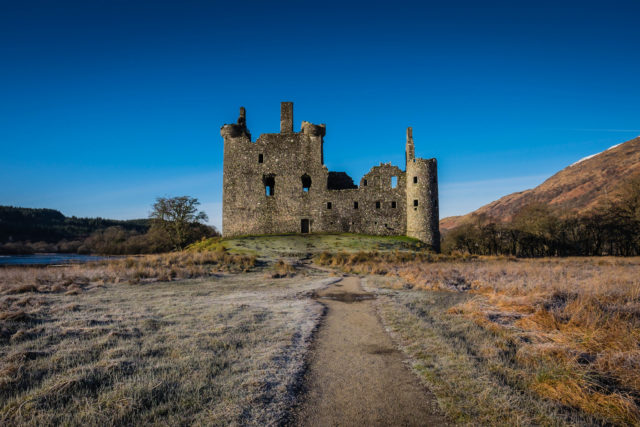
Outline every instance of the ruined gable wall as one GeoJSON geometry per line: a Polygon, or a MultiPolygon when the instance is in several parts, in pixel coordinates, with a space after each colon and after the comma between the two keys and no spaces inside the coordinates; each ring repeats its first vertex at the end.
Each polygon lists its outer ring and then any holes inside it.
{"type": "Polygon", "coordinates": [[[327,190],[324,195],[325,199],[319,225],[314,231],[345,232],[379,235],[404,235],[406,231],[406,217],[405,174],[398,167],[387,164],[374,167],[361,181],[359,189],[339,190],[327,190]],[[391,176],[397,177],[397,188],[391,188],[391,176]],[[332,205],[332,209],[326,209],[329,201],[332,205]],[[358,209],[354,209],[354,202],[358,202],[358,209]],[[376,208],[376,202],[380,202],[380,207],[376,208]],[[366,179],[367,185],[362,185],[366,179]],[[395,201],[395,208],[391,205],[395,201]]]}

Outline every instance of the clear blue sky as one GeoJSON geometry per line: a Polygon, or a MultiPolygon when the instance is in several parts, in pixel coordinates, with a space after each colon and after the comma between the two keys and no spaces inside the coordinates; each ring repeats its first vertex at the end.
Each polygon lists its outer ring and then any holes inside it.
{"type": "Polygon", "coordinates": [[[389,160],[403,167],[405,127],[413,125],[417,156],[439,158],[441,217],[468,212],[507,193],[532,187],[575,160],[640,135],[640,1],[552,1],[332,2],[104,0],[64,1],[0,1],[0,204],[58,209],[67,215],[127,218],[146,217],[155,196],[192,195],[200,199],[214,226],[221,223],[222,141],[218,130],[223,123],[236,122],[239,105],[247,108],[248,127],[254,136],[279,130],[279,101],[294,101],[296,130],[302,120],[327,124],[324,161],[331,170],[348,172],[357,182],[370,167],[389,160]]]}

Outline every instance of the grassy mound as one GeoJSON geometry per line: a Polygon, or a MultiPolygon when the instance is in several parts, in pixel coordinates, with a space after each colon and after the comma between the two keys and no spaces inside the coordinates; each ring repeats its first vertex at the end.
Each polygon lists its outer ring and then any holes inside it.
{"type": "Polygon", "coordinates": [[[222,239],[218,238],[206,239],[194,244],[189,248],[202,251],[218,250],[222,247],[232,253],[255,255],[267,258],[290,257],[306,257],[323,252],[334,252],[339,251],[353,253],[375,251],[382,252],[426,250],[428,246],[416,239],[404,236],[375,236],[344,233],[342,234],[314,234],[302,235],[296,234],[249,236],[222,239]]]}

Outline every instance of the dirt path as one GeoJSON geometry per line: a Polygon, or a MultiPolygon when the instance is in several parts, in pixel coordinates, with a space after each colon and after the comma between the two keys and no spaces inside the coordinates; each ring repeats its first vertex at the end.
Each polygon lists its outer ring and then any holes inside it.
{"type": "Polygon", "coordinates": [[[394,348],[393,344],[375,314],[371,300],[374,296],[361,290],[359,277],[349,277],[318,293],[319,300],[329,308],[324,321],[318,332],[305,381],[307,391],[303,402],[296,411],[294,424],[317,426],[346,425],[441,425],[446,423],[439,413],[435,399],[419,382],[403,363],[402,354],[394,348]]]}

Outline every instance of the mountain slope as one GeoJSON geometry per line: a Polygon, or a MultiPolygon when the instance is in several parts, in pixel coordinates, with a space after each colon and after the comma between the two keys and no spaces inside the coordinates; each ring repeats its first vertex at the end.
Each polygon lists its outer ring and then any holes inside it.
{"type": "Polygon", "coordinates": [[[630,176],[640,173],[640,136],[629,141],[612,147],[598,154],[586,157],[571,165],[552,176],[536,188],[510,194],[490,203],[467,215],[444,218],[440,222],[440,229],[445,230],[454,228],[462,224],[473,215],[485,215],[498,221],[508,221],[523,207],[532,203],[545,203],[563,213],[580,213],[588,211],[604,200],[615,191],[630,176]]]}

